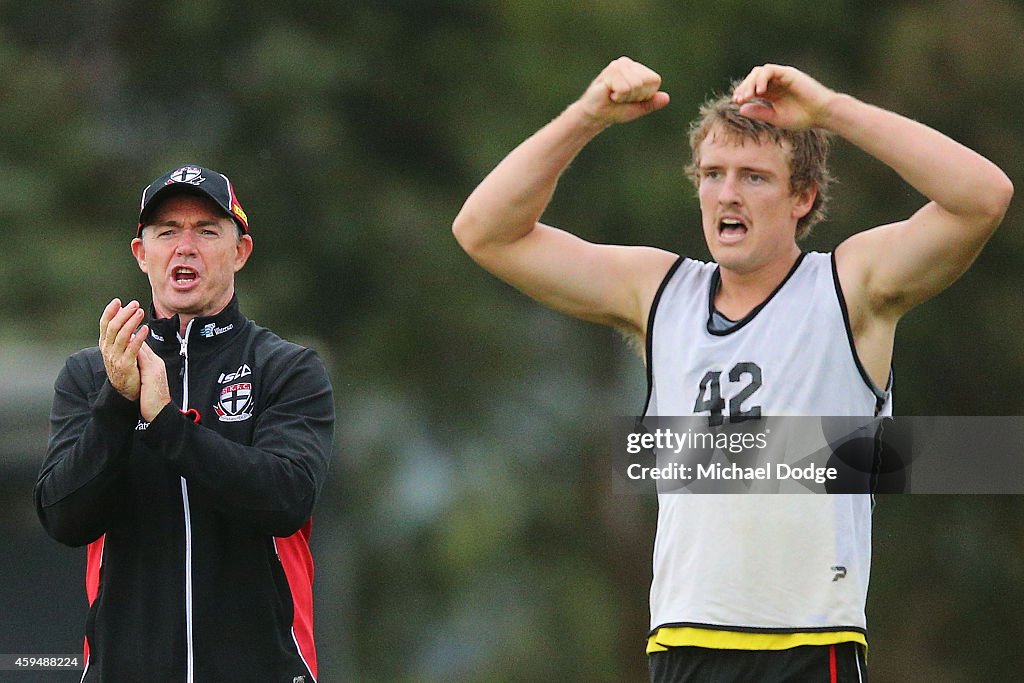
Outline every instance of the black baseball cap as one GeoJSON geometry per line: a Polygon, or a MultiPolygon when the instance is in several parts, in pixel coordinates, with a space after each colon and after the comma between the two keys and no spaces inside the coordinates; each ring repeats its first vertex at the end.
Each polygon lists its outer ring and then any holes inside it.
{"type": "Polygon", "coordinates": [[[224,210],[226,214],[235,220],[245,234],[249,232],[247,217],[236,197],[232,183],[224,174],[196,165],[186,165],[177,168],[157,178],[143,190],[141,203],[137,236],[141,235],[142,229],[148,216],[148,211],[156,205],[155,200],[166,198],[169,194],[190,193],[208,197],[224,210]]]}

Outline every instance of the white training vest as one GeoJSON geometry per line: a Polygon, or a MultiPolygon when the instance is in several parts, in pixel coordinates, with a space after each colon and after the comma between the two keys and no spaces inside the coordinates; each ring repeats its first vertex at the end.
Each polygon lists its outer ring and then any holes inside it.
{"type": "MultiPolygon", "coordinates": [[[[659,493],[659,511],[651,591],[651,629],[680,626],[771,633],[866,630],[865,607],[870,565],[871,500],[869,495],[833,494],[713,494],[659,493]]],[[[708,414],[696,410],[707,395],[709,377],[718,383],[726,419],[731,411],[748,412],[758,406],[762,415],[867,416],[892,414],[890,396],[874,388],[856,356],[832,255],[814,252],[802,255],[784,281],[765,302],[727,331],[710,333],[708,323],[718,279],[717,264],[682,258],[670,269],[652,305],[647,344],[649,394],[645,417],[708,414]]]]}

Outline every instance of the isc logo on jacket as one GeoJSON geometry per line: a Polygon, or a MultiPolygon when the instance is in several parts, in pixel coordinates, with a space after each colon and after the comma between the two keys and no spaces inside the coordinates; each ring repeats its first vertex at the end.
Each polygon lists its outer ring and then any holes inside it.
{"type": "Polygon", "coordinates": [[[233,382],[242,378],[243,377],[251,375],[252,371],[248,364],[244,364],[235,371],[230,373],[221,373],[217,381],[222,384],[233,382]]]}

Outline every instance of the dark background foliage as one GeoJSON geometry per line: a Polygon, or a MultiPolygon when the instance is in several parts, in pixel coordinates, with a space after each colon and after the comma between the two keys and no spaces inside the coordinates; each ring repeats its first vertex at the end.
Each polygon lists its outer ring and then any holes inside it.
{"type": "MultiPolygon", "coordinates": [[[[458,249],[448,229],[464,198],[507,151],[562,110],[609,60],[626,53],[658,70],[674,100],[668,109],[597,138],[566,174],[545,219],[595,241],[650,244],[704,258],[694,193],[681,172],[688,155],[685,130],[700,101],[763,61],[791,63],[835,87],[932,125],[990,157],[1013,178],[1021,177],[1024,137],[1018,105],[1024,83],[1024,6],[1004,0],[875,3],[854,0],[673,2],[412,1],[257,3],[217,0],[144,3],[104,0],[0,4],[0,526],[13,551],[0,554],[0,653],[77,652],[85,613],[82,550],[65,549],[46,538],[31,509],[31,486],[44,449],[50,386],[67,353],[94,343],[99,313],[112,296],[148,299],[148,286],[128,254],[138,197],[147,181],[176,165],[194,161],[230,175],[253,225],[256,252],[237,282],[245,312],[281,334],[319,349],[330,366],[337,396],[337,456],[316,515],[317,625],[323,681],[645,681],[643,649],[655,498],[612,494],[604,421],[639,410],[645,391],[642,364],[611,331],[551,314],[481,271],[458,249]]],[[[879,681],[1013,681],[1024,668],[1019,642],[1024,635],[1024,505],[1018,497],[888,496],[875,508],[875,558],[869,609],[872,678],[879,681]]],[[[1012,207],[1003,227],[961,282],[901,322],[895,360],[897,413],[926,415],[1021,415],[1024,326],[1018,273],[1024,260],[1019,209],[1012,207]]],[[[873,159],[838,140],[833,165],[839,180],[829,222],[817,228],[805,247],[826,251],[853,232],[910,215],[924,200],[873,159]]],[[[984,464],[985,452],[963,454],[984,464]]]]}

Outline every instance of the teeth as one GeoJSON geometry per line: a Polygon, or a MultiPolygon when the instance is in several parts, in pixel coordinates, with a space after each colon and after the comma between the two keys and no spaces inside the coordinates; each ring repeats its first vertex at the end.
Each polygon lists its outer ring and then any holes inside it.
{"type": "Polygon", "coordinates": [[[729,225],[742,225],[742,222],[737,219],[731,218],[726,218],[722,220],[722,224],[729,225]]]}

